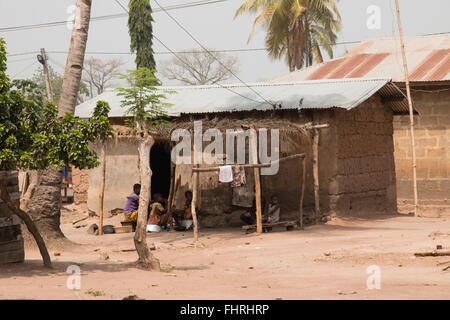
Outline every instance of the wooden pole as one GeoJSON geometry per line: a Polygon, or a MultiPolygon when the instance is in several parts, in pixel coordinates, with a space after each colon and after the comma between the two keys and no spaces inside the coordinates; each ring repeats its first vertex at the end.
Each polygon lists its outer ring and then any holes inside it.
{"type": "Polygon", "coordinates": [[[47,99],[51,102],[54,100],[52,91],[48,68],[48,61],[45,50],[46,49],[42,48],[40,50],[42,56],[44,60],[43,67],[46,86],[47,95],[47,99]]]}
{"type": "MultiPolygon", "coordinates": [[[[302,158],[306,156],[305,152],[300,154],[297,154],[285,157],[275,161],[271,161],[270,163],[258,164],[242,164],[241,166],[244,168],[262,168],[271,167],[273,164],[284,161],[298,158],[302,158]]],[[[210,167],[208,168],[193,168],[192,171],[195,172],[205,172],[220,171],[220,167],[210,167]]]]}
{"type": "Polygon", "coordinates": [[[305,189],[306,173],[306,157],[303,157],[301,160],[302,175],[301,186],[300,200],[299,209],[299,225],[302,230],[303,228],[303,209],[304,193],[305,189]]]}
{"type": "Polygon", "coordinates": [[[106,148],[105,143],[103,140],[101,143],[101,152],[100,159],[101,167],[100,165],[101,174],[101,178],[99,196],[99,222],[98,235],[103,235],[103,223],[104,211],[103,213],[104,207],[104,194],[105,186],[106,164],[106,148]]]}
{"type": "Polygon", "coordinates": [[[407,57],[406,57],[404,40],[400,14],[399,1],[397,0],[394,2],[396,3],[397,19],[398,26],[400,38],[402,55],[404,71],[405,75],[405,82],[407,94],[407,97],[409,108],[410,131],[411,135],[412,157],[413,159],[413,182],[414,204],[414,213],[415,217],[418,217],[418,198],[417,183],[416,160],[415,140],[414,129],[414,122],[412,101],[411,96],[409,76],[407,61],[407,57]]]}
{"type": "MultiPolygon", "coordinates": [[[[262,228],[262,215],[261,192],[261,187],[260,172],[258,167],[255,167],[254,170],[255,194],[256,202],[256,217],[257,233],[262,233],[263,229],[262,228]]],[[[257,140],[257,136],[255,128],[251,126],[250,141],[253,161],[253,165],[258,164],[258,155],[257,140]]]]}
{"type": "Polygon", "coordinates": [[[319,130],[317,129],[313,129],[313,143],[312,147],[313,151],[313,172],[314,188],[315,210],[314,219],[317,224],[319,217],[320,219],[320,208],[319,185],[319,167],[318,162],[319,152],[319,130]]]}
{"type": "MultiPolygon", "coordinates": [[[[194,171],[193,174],[193,197],[191,205],[191,210],[193,221],[194,243],[197,243],[198,239],[198,223],[196,211],[197,202],[198,194],[198,177],[199,173],[194,171]]],[[[193,145],[194,155],[195,155],[197,151],[196,149],[195,142],[193,145]]],[[[198,163],[197,165],[196,163],[195,167],[199,167],[198,163]]]]}

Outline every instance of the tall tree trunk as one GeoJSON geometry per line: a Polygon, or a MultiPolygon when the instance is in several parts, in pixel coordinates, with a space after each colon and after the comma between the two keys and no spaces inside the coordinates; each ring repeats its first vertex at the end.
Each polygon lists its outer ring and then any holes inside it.
{"type": "Polygon", "coordinates": [[[62,175],[60,170],[52,167],[51,167],[39,172],[39,183],[34,189],[32,196],[27,201],[26,211],[30,216],[38,228],[45,240],[50,241],[65,238],[60,228],[61,196],[61,187],[62,175]]]}
{"type": "MultiPolygon", "coordinates": [[[[91,4],[93,0],[77,0],[76,4],[77,10],[75,16],[75,22],[73,27],[68,56],[64,76],[58,115],[63,116],[67,111],[72,113],[75,111],[82,73],[90,19],[91,4]]],[[[53,168],[49,168],[41,172],[40,182],[35,188],[32,196],[28,203],[28,213],[37,226],[41,233],[45,239],[60,239],[64,238],[64,234],[60,231],[61,199],[61,190],[62,176],[60,170],[53,168]]]]}
{"type": "Polygon", "coordinates": [[[135,246],[139,257],[137,262],[137,266],[144,269],[160,271],[160,261],[153,256],[148,247],[146,240],[146,229],[148,213],[148,207],[150,199],[151,187],[151,178],[152,172],[150,168],[150,150],[154,143],[153,137],[145,133],[143,138],[141,138],[138,148],[139,158],[139,166],[141,185],[141,189],[139,199],[139,204],[137,224],[134,240],[135,246]]]}
{"type": "Polygon", "coordinates": [[[77,8],[72,34],[69,51],[66,64],[61,96],[59,104],[59,115],[61,116],[68,112],[74,113],[79,91],[83,68],[90,19],[91,5],[92,0],[77,0],[76,4],[77,8]]]}

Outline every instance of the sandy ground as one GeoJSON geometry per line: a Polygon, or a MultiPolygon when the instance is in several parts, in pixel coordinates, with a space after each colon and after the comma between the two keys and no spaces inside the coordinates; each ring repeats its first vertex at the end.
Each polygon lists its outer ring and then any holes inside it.
{"type": "MultiPolygon", "coordinates": [[[[402,215],[370,219],[334,219],[326,224],[307,227],[303,230],[286,231],[282,229],[274,229],[271,233],[246,235],[239,229],[200,229],[200,246],[193,246],[191,232],[161,233],[148,234],[148,245],[155,245],[157,249],[152,251],[161,262],[163,268],[162,272],[149,272],[134,268],[132,263],[137,258],[131,233],[96,236],[86,234],[87,225],[96,222],[95,217],[81,223],[84,227],[74,228],[71,222],[81,214],[67,211],[63,219],[62,229],[68,238],[79,245],[57,251],[51,250],[54,269],[44,269],[37,250],[27,250],[25,263],[0,266],[0,299],[121,299],[132,294],[147,299],[450,299],[450,270],[442,271],[450,262],[450,256],[415,258],[414,252],[431,251],[441,244],[446,251],[450,250],[450,219],[417,218],[402,215]],[[67,267],[75,264],[81,267],[81,289],[69,290],[66,285],[69,278],[67,267]],[[377,265],[380,269],[380,289],[368,290],[367,285],[367,267],[377,265]]],[[[110,217],[105,223],[119,225],[120,217],[110,217]]]]}

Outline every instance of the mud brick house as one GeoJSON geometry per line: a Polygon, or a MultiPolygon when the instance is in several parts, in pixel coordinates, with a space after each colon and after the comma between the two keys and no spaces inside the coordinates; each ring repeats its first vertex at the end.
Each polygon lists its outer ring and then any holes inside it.
{"type": "MultiPolygon", "coordinates": [[[[415,117],[415,127],[418,185],[419,207],[419,214],[426,216],[450,216],[450,34],[425,36],[405,38],[405,45],[410,76],[413,104],[418,113],[415,117]]],[[[327,79],[373,78],[380,77],[391,78],[395,84],[405,92],[405,87],[402,60],[399,41],[390,37],[362,42],[343,57],[281,76],[267,81],[274,83],[279,82],[327,79]]],[[[409,117],[404,115],[394,115],[394,134],[395,160],[397,180],[397,193],[399,208],[406,211],[412,211],[413,196],[412,187],[412,149],[410,141],[409,124],[409,117]]]]}
{"type": "MultiPolygon", "coordinates": [[[[307,154],[305,204],[306,208],[314,207],[311,149],[311,132],[307,130],[308,124],[329,124],[328,128],[320,130],[319,159],[320,202],[322,214],[350,215],[395,213],[397,208],[393,134],[393,115],[407,113],[407,104],[404,95],[389,79],[345,79],[279,83],[254,84],[249,85],[267,100],[263,102],[252,90],[242,85],[178,87],[166,89],[177,92],[168,96],[168,101],[174,105],[169,110],[171,126],[154,133],[156,142],[151,150],[152,194],[157,192],[167,195],[170,183],[171,131],[182,127],[192,132],[193,122],[201,120],[203,131],[212,128],[235,130],[252,124],[257,130],[262,128],[279,130],[279,156],[283,157],[303,152],[307,154]]],[[[89,118],[97,101],[104,100],[111,105],[110,120],[116,129],[116,137],[107,142],[105,206],[106,211],[122,207],[135,182],[139,181],[137,162],[137,142],[131,130],[123,126],[125,110],[120,107],[120,98],[114,90],[108,90],[101,95],[78,106],[75,115],[81,118],[89,118]]],[[[254,195],[252,170],[246,171],[248,184],[241,188],[233,189],[227,184],[218,184],[217,173],[206,173],[201,175],[199,184],[201,217],[203,225],[232,225],[240,219],[234,213],[236,208],[249,207],[254,195]]],[[[273,194],[278,194],[283,208],[282,219],[288,218],[298,212],[301,175],[301,168],[298,161],[281,162],[277,174],[262,176],[262,195],[267,199],[273,194]]],[[[100,181],[100,170],[96,168],[87,172],[73,171],[75,199],[78,203],[86,201],[89,209],[96,211],[98,207],[98,196],[100,181]],[[77,186],[77,181],[84,181],[81,187],[77,186]]],[[[181,206],[184,192],[192,187],[192,164],[176,165],[175,176],[181,175],[181,182],[175,198],[177,207],[181,206]]]]}

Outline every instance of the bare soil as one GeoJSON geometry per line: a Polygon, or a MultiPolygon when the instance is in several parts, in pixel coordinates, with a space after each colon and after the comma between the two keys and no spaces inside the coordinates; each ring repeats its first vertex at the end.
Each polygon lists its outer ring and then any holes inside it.
{"type": "MultiPolygon", "coordinates": [[[[307,227],[303,230],[286,231],[280,228],[264,234],[245,234],[241,229],[200,229],[200,245],[194,246],[191,232],[175,232],[149,233],[147,239],[150,246],[154,245],[156,249],[152,251],[161,262],[163,269],[160,273],[140,270],[132,266],[137,257],[134,247],[132,233],[99,236],[89,235],[86,231],[89,225],[97,222],[95,216],[78,223],[82,227],[76,228],[71,223],[84,215],[72,207],[64,211],[61,228],[73,245],[54,247],[51,251],[54,267],[50,270],[43,267],[38,250],[27,247],[25,263],[5,265],[0,265],[0,299],[120,299],[132,295],[148,299],[450,299],[450,269],[443,271],[450,263],[450,257],[414,257],[414,253],[435,250],[437,245],[442,245],[444,251],[450,251],[450,218],[416,218],[406,215],[388,216],[375,219],[364,218],[334,219],[325,224],[307,227]],[[81,267],[81,290],[69,290],[66,285],[68,278],[67,267],[74,264],[81,267]],[[366,269],[372,265],[380,266],[381,273],[381,288],[369,290],[366,283],[368,276],[366,269]]],[[[115,216],[106,219],[105,223],[119,226],[121,217],[115,216]]]]}

